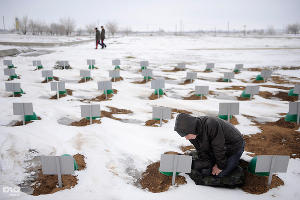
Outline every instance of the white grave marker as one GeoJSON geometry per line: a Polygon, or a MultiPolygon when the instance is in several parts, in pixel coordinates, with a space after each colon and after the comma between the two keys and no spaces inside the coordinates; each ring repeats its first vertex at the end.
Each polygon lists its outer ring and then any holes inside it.
{"type": "Polygon", "coordinates": [[[209,86],[195,86],[195,93],[196,95],[200,95],[201,97],[201,101],[202,99],[202,97],[203,95],[207,95],[209,92],[209,86]]]}
{"type": "Polygon", "coordinates": [[[39,66],[42,66],[41,60],[34,60],[33,62],[33,66],[34,66],[38,69],[39,66]]]}
{"type": "Polygon", "coordinates": [[[163,154],[161,155],[160,166],[159,171],[164,172],[173,172],[172,181],[172,185],[174,185],[175,184],[176,172],[186,173],[190,173],[191,172],[192,160],[192,156],[184,155],[165,154],[163,154]]]}
{"type": "Polygon", "coordinates": [[[273,174],[278,172],[285,173],[287,170],[290,156],[276,155],[259,155],[261,156],[257,156],[257,158],[255,172],[269,172],[268,184],[269,186],[271,185],[272,177],[273,174]]]}
{"type": "Polygon", "coordinates": [[[234,73],[232,72],[225,72],[224,75],[224,79],[225,79],[229,80],[227,81],[230,82],[230,80],[234,78],[234,73]]]}
{"type": "Polygon", "coordinates": [[[142,69],[147,69],[148,65],[149,67],[149,62],[147,61],[140,61],[140,65],[142,69]]]}
{"type": "Polygon", "coordinates": [[[296,84],[294,88],[294,92],[292,93],[297,94],[298,94],[298,99],[300,102],[300,84],[296,84]]]}
{"type": "Polygon", "coordinates": [[[41,156],[42,172],[43,174],[50,175],[58,175],[58,180],[59,186],[61,189],[62,185],[62,179],[61,175],[65,175],[68,174],[70,175],[74,173],[74,158],[71,156],[41,156]]]}
{"type": "Polygon", "coordinates": [[[142,70],[142,76],[146,77],[146,81],[148,81],[148,78],[153,76],[152,70],[150,69],[146,69],[142,70]]]}
{"type": "Polygon", "coordinates": [[[13,97],[14,97],[14,93],[17,92],[21,92],[21,84],[19,83],[5,83],[5,85],[6,91],[11,92],[13,93],[13,97]]]}
{"type": "Polygon", "coordinates": [[[186,80],[190,80],[191,82],[196,79],[197,79],[197,73],[195,72],[187,72],[186,76],[186,80]]]}
{"type": "Polygon", "coordinates": [[[186,64],[184,63],[178,63],[176,68],[182,70],[184,70],[186,68],[186,64]]]}
{"type": "Polygon", "coordinates": [[[100,117],[101,114],[100,109],[100,104],[92,104],[90,105],[81,105],[81,117],[89,117],[90,119],[90,124],[92,124],[92,118],[95,117],[100,117]]]}
{"type": "Polygon", "coordinates": [[[160,126],[162,126],[162,120],[166,120],[171,119],[171,108],[163,107],[159,106],[161,107],[153,107],[152,115],[152,119],[160,119],[160,126]]]}
{"type": "Polygon", "coordinates": [[[234,70],[234,72],[239,71],[241,71],[243,68],[243,64],[236,64],[234,70]]]}
{"type": "Polygon", "coordinates": [[[62,67],[64,69],[69,66],[70,66],[68,61],[64,60],[65,61],[58,61],[59,68],[60,67],[62,67]]]}
{"type": "Polygon", "coordinates": [[[98,82],[98,90],[103,90],[106,95],[106,100],[107,98],[107,92],[108,90],[112,90],[112,82],[110,81],[102,81],[98,82]]]}
{"type": "Polygon", "coordinates": [[[53,77],[53,71],[51,70],[43,70],[42,73],[42,77],[45,77],[47,82],[48,82],[48,78],[51,77],[53,77]]]}
{"type": "Polygon", "coordinates": [[[61,82],[52,82],[50,83],[51,89],[51,91],[56,91],[57,93],[57,101],[59,98],[59,91],[65,91],[65,82],[63,81],[59,81],[61,82]]]}
{"type": "Polygon", "coordinates": [[[245,94],[250,94],[250,99],[252,99],[253,95],[260,93],[259,92],[259,86],[247,86],[245,90],[245,94]]]}
{"type": "Polygon", "coordinates": [[[114,83],[116,78],[120,78],[120,70],[109,70],[109,77],[110,77],[114,79],[114,83]]]}
{"type": "Polygon", "coordinates": [[[23,115],[23,125],[25,125],[25,115],[33,115],[33,107],[32,103],[13,103],[13,114],[16,115],[23,115]]]}
{"type": "Polygon", "coordinates": [[[233,115],[238,115],[239,113],[239,103],[219,103],[219,115],[227,115],[228,117],[228,122],[230,122],[230,116],[233,115]]]}
{"type": "Polygon", "coordinates": [[[212,70],[215,66],[215,64],[213,63],[206,63],[206,67],[205,71],[212,71],[212,70]]]}
{"type": "Polygon", "coordinates": [[[3,60],[3,65],[6,66],[12,66],[13,64],[12,65],[12,60],[3,60]]]}
{"type": "Polygon", "coordinates": [[[87,77],[89,77],[90,79],[91,75],[91,71],[89,70],[80,70],[80,77],[84,78],[85,82],[87,81],[87,77]]]}
{"type": "Polygon", "coordinates": [[[4,71],[4,75],[6,75],[10,77],[12,76],[16,76],[15,69],[13,68],[5,68],[4,71]]]}
{"type": "Polygon", "coordinates": [[[158,96],[159,99],[159,90],[165,88],[165,79],[161,78],[158,79],[154,80],[151,81],[151,89],[153,89],[157,90],[158,96]]]}
{"type": "Polygon", "coordinates": [[[264,80],[266,82],[268,78],[270,78],[272,74],[272,71],[270,70],[262,70],[261,72],[261,76],[264,80]]]}
{"type": "Polygon", "coordinates": [[[300,101],[296,101],[298,102],[289,102],[289,110],[288,114],[291,115],[297,115],[297,125],[299,124],[300,112],[300,101]]]}
{"type": "Polygon", "coordinates": [[[114,59],[116,60],[112,60],[112,65],[115,66],[120,66],[121,63],[119,59],[114,59]]]}

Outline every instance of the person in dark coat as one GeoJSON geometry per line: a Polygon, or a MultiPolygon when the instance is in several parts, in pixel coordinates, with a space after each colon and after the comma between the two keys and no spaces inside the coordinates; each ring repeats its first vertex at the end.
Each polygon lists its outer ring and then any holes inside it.
{"type": "Polygon", "coordinates": [[[106,48],[106,44],[104,43],[105,37],[105,30],[103,26],[101,26],[101,43],[102,49],[105,48],[106,48]]]}
{"type": "Polygon", "coordinates": [[[197,151],[197,155],[198,159],[193,161],[192,165],[192,169],[199,171],[200,173],[211,174],[215,175],[218,177],[222,177],[227,175],[238,166],[240,158],[244,150],[244,141],[241,133],[231,124],[221,119],[214,117],[203,116],[199,117],[194,117],[190,115],[181,113],[177,116],[175,125],[174,130],[182,137],[184,137],[192,143],[197,151]]]}
{"type": "Polygon", "coordinates": [[[95,27],[96,35],[96,48],[95,49],[99,48],[98,47],[98,45],[100,42],[101,36],[100,38],[101,34],[100,36],[100,31],[96,28],[95,27]]]}

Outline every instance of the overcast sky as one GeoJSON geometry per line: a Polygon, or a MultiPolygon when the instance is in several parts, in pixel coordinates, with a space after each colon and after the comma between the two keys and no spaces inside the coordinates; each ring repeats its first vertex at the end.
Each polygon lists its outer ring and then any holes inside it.
{"type": "MultiPolygon", "coordinates": [[[[59,22],[60,18],[70,17],[75,20],[77,28],[81,27],[84,28],[88,24],[102,25],[110,21],[114,21],[118,23],[120,27],[129,27],[134,30],[155,30],[162,28],[169,31],[180,30],[181,24],[185,30],[214,29],[214,28],[227,30],[228,21],[230,29],[243,29],[243,25],[247,25],[247,29],[262,28],[273,26],[280,29],[291,23],[300,23],[300,0],[0,0],[0,12],[1,18],[4,16],[6,27],[11,28],[15,17],[21,17],[25,15],[32,19],[39,20],[46,23],[59,22]]],[[[3,24],[1,19],[0,27],[3,28],[3,24]]]]}

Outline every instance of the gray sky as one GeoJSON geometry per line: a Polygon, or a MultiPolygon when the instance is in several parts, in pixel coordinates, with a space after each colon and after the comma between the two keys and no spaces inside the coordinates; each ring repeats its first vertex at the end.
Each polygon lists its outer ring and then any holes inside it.
{"type": "MultiPolygon", "coordinates": [[[[55,22],[59,22],[59,18],[70,17],[76,21],[77,28],[80,27],[84,28],[86,24],[93,23],[99,25],[105,24],[109,21],[114,21],[118,23],[120,27],[130,27],[134,30],[156,30],[160,28],[167,30],[174,31],[176,27],[179,31],[181,22],[185,30],[214,29],[214,28],[227,30],[227,21],[230,25],[230,29],[242,29],[244,24],[247,25],[247,29],[262,28],[266,28],[272,25],[276,28],[284,28],[287,24],[294,23],[300,23],[300,0],[0,0],[0,15],[5,17],[5,22],[6,26],[11,28],[15,17],[21,17],[25,15],[32,19],[39,20],[46,23],[55,22]]],[[[0,27],[3,28],[2,18],[1,20],[0,27]]]]}

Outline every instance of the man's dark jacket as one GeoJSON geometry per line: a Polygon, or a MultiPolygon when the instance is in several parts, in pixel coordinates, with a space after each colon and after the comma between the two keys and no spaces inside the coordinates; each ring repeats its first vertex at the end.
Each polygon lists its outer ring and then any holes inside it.
{"type": "Polygon", "coordinates": [[[98,30],[96,30],[96,41],[100,41],[100,31],[98,30]]]}
{"type": "Polygon", "coordinates": [[[208,160],[214,159],[219,169],[225,169],[226,165],[227,158],[235,153],[242,148],[243,143],[243,138],[240,132],[231,124],[223,120],[218,118],[205,116],[201,117],[195,117],[185,114],[179,114],[177,117],[175,126],[174,130],[178,132],[182,136],[189,134],[193,134],[197,135],[196,139],[190,140],[190,141],[195,147],[199,155],[199,159],[208,160]]]}
{"type": "Polygon", "coordinates": [[[101,33],[101,40],[104,40],[105,38],[105,30],[106,29],[102,28],[101,33]]]}

